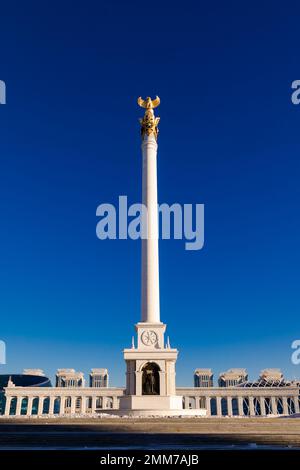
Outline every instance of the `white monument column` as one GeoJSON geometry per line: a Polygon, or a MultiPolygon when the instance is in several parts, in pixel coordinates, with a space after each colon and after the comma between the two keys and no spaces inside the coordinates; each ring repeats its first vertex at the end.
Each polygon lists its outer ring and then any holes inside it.
{"type": "MultiPolygon", "coordinates": [[[[153,101],[149,96],[144,100],[140,97],[137,104],[145,109],[144,117],[140,119],[142,143],[143,170],[142,189],[142,200],[145,211],[142,215],[142,253],[141,320],[135,326],[137,334],[137,347],[133,340],[131,348],[123,349],[127,369],[125,394],[119,400],[121,414],[138,416],[157,415],[162,416],[182,414],[182,396],[177,395],[175,383],[175,364],[178,354],[178,350],[171,347],[169,341],[165,342],[164,337],[166,326],[160,319],[159,278],[159,264],[158,241],[159,236],[158,223],[157,170],[157,142],[159,118],[154,116],[154,109],[160,104],[160,100],[157,96],[153,101]]],[[[205,414],[205,410],[198,410],[198,414],[205,414]]]]}
{"type": "Polygon", "coordinates": [[[142,143],[143,168],[142,189],[142,200],[143,204],[147,209],[147,215],[144,219],[142,246],[142,310],[141,321],[147,323],[160,323],[159,279],[158,231],[158,209],[157,186],[157,139],[159,118],[155,118],[153,109],[159,105],[160,101],[158,97],[154,100],[148,99],[139,101],[139,105],[146,108],[145,115],[140,121],[141,125],[142,143]]]}

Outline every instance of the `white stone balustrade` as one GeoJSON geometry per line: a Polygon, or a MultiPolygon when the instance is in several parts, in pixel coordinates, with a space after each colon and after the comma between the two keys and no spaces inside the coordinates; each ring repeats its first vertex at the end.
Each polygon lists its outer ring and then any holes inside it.
{"type": "MultiPolygon", "coordinates": [[[[178,396],[183,396],[183,408],[186,409],[206,407],[208,417],[213,416],[221,417],[225,415],[225,409],[227,416],[266,416],[269,412],[273,415],[299,413],[299,388],[294,386],[286,387],[256,388],[229,387],[225,388],[216,387],[206,388],[178,388],[176,391],[178,396]]],[[[119,409],[119,401],[126,391],[122,388],[75,388],[69,389],[63,388],[11,387],[5,389],[6,402],[3,415],[7,416],[11,415],[28,417],[35,415],[41,416],[46,415],[91,414],[114,411],[119,409]]]]}

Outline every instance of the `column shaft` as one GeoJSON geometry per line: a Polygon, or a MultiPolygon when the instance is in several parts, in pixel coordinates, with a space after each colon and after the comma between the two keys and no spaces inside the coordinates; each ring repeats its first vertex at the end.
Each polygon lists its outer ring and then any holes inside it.
{"type": "Polygon", "coordinates": [[[233,415],[232,406],[232,397],[227,397],[227,408],[228,416],[232,416],[233,415]]]}
{"type": "Polygon", "coordinates": [[[113,399],[113,409],[119,409],[119,400],[117,396],[114,396],[113,399]]]}
{"type": "Polygon", "coordinates": [[[278,413],[277,405],[276,400],[276,398],[272,396],[271,398],[272,414],[273,414],[277,415],[278,413]]]}
{"type": "Polygon", "coordinates": [[[144,205],[147,209],[147,232],[143,235],[147,238],[142,239],[142,322],[153,323],[160,323],[159,279],[158,235],[158,216],[157,193],[157,143],[153,134],[149,136],[145,135],[142,143],[143,165],[143,195],[142,200],[144,205]]]}
{"type": "Polygon", "coordinates": [[[77,397],[72,396],[71,399],[71,414],[75,414],[76,412],[76,399],[77,397]]]}
{"type": "Polygon", "coordinates": [[[218,416],[222,416],[222,412],[221,401],[222,397],[216,397],[216,402],[217,414],[218,416]]]}
{"type": "Polygon", "coordinates": [[[30,397],[28,398],[27,411],[27,416],[31,416],[32,412],[33,398],[34,397],[30,397]]]}
{"type": "Polygon", "coordinates": [[[65,398],[66,397],[62,396],[60,398],[60,405],[59,414],[62,415],[65,413],[65,398]]]}
{"type": "Polygon", "coordinates": [[[49,415],[52,415],[54,412],[54,403],[55,397],[51,396],[50,395],[49,404],[49,415]]]}
{"type": "Polygon", "coordinates": [[[261,415],[264,416],[266,415],[265,397],[263,396],[261,396],[260,399],[260,403],[261,415]]]}
{"type": "Polygon", "coordinates": [[[16,412],[16,416],[20,416],[21,412],[21,406],[23,397],[17,397],[16,412]]]}
{"type": "Polygon", "coordinates": [[[239,396],[238,399],[238,412],[239,416],[244,416],[243,402],[244,398],[241,396],[239,396]]]}
{"type": "Polygon", "coordinates": [[[84,414],[86,413],[87,397],[83,396],[81,398],[81,413],[84,414]]]}
{"type": "Polygon", "coordinates": [[[250,416],[255,416],[254,400],[254,398],[253,397],[249,397],[249,408],[250,416]]]}
{"type": "Polygon", "coordinates": [[[288,415],[289,413],[287,399],[287,397],[282,397],[283,409],[283,414],[288,415]]]}
{"type": "Polygon", "coordinates": [[[95,413],[96,409],[96,399],[97,399],[94,395],[92,398],[92,413],[95,413]]]}
{"type": "Polygon", "coordinates": [[[5,416],[9,416],[10,412],[11,403],[12,397],[6,397],[5,411],[4,414],[5,416]]]}
{"type": "Polygon", "coordinates": [[[39,400],[38,403],[38,414],[40,417],[43,413],[43,406],[45,397],[41,396],[40,396],[38,400],[39,400]]]}
{"type": "Polygon", "coordinates": [[[141,396],[142,394],[142,372],[138,371],[136,371],[135,374],[136,389],[135,393],[137,396],[141,396]]]}
{"type": "Polygon", "coordinates": [[[211,397],[207,397],[205,398],[206,410],[206,416],[211,416],[211,397]]]}

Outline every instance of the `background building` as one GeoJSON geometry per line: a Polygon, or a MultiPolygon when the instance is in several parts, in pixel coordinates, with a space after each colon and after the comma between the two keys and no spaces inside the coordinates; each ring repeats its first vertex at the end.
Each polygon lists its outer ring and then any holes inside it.
{"type": "Polygon", "coordinates": [[[246,369],[242,368],[234,368],[220,374],[218,382],[219,383],[219,387],[228,387],[235,386],[242,383],[247,381],[248,379],[248,374],[246,369]]]}
{"type": "Polygon", "coordinates": [[[90,376],[90,387],[102,388],[103,387],[107,388],[109,384],[109,377],[108,370],[103,368],[93,368],[95,369],[91,369],[90,376]]]}
{"type": "Polygon", "coordinates": [[[267,368],[269,369],[265,369],[260,372],[259,380],[272,381],[279,381],[284,379],[284,377],[280,369],[276,368],[267,368]]]}
{"type": "Polygon", "coordinates": [[[69,387],[67,388],[76,387],[84,387],[85,384],[84,375],[82,372],[77,372],[73,369],[58,369],[56,375],[56,387],[69,387]]]}
{"type": "MultiPolygon", "coordinates": [[[[39,374],[36,375],[32,374],[26,374],[22,374],[0,375],[0,415],[4,413],[5,407],[5,396],[4,389],[8,386],[13,388],[16,387],[23,387],[27,388],[34,387],[51,387],[51,381],[46,377],[39,374]]],[[[25,414],[24,410],[27,410],[28,403],[28,399],[23,399],[20,403],[19,415],[25,414]]],[[[10,407],[10,413],[14,414],[18,411],[16,408],[17,403],[17,399],[12,399],[10,407]]],[[[33,403],[33,407],[32,409],[34,414],[37,414],[38,408],[37,403],[33,403]]]]}
{"type": "Polygon", "coordinates": [[[194,372],[194,386],[197,387],[213,387],[213,373],[211,369],[196,369],[194,372]]]}
{"type": "Polygon", "coordinates": [[[23,375],[28,375],[39,376],[44,377],[45,375],[43,370],[39,369],[24,369],[23,371],[23,375]]]}

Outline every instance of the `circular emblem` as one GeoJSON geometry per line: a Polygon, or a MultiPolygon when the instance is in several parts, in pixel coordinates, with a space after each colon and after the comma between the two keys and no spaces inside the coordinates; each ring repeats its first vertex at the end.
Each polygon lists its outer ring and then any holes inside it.
{"type": "Polygon", "coordinates": [[[143,332],[141,337],[143,344],[147,345],[148,346],[153,345],[157,342],[158,338],[156,333],[154,331],[150,330],[147,330],[143,332]]]}

